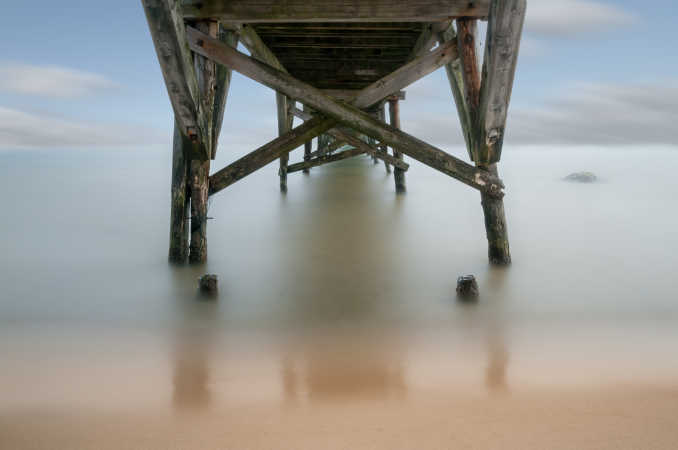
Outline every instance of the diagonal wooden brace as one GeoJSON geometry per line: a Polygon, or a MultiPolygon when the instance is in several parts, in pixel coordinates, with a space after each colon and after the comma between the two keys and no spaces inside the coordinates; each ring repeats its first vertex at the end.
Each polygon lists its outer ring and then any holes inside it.
{"type": "MultiPolygon", "coordinates": [[[[318,112],[391,146],[398,149],[405,154],[468,185],[495,197],[503,196],[503,182],[485,170],[477,168],[435,147],[384,123],[359,110],[377,102],[387,95],[376,98],[370,97],[377,89],[371,89],[355,100],[352,105],[337,101],[315,88],[287,74],[258,61],[190,27],[187,30],[187,37],[192,50],[275,90],[300,101],[318,112]]],[[[441,65],[457,55],[456,44],[453,48],[442,47],[422,58],[427,58],[441,50],[437,56],[444,60],[441,65]]],[[[409,63],[406,67],[419,62],[420,58],[409,63]]],[[[413,73],[406,73],[411,78],[417,75],[413,73]]],[[[389,91],[398,91],[402,85],[389,91]]],[[[314,119],[304,124],[313,123],[314,119]]]]}
{"type": "Polygon", "coordinates": [[[216,193],[273,161],[282,155],[296,148],[316,136],[323,133],[335,124],[334,120],[324,117],[319,117],[303,124],[282,135],[210,176],[209,181],[209,196],[216,193]]]}
{"type": "Polygon", "coordinates": [[[183,135],[190,139],[192,156],[201,159],[208,159],[211,153],[210,127],[200,97],[197,78],[191,53],[186,43],[184,22],[180,11],[181,7],[179,0],[142,0],[147,20],[176,121],[183,135]]]}

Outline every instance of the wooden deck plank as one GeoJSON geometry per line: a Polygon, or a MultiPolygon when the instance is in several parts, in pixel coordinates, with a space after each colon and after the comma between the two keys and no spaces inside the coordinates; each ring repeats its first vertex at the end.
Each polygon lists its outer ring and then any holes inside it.
{"type": "Polygon", "coordinates": [[[429,22],[447,20],[457,17],[487,17],[490,0],[410,0],[406,2],[395,2],[390,0],[287,0],[283,2],[276,0],[184,0],[183,14],[187,18],[215,18],[225,22],[239,22],[246,23],[269,22],[429,22]]]}

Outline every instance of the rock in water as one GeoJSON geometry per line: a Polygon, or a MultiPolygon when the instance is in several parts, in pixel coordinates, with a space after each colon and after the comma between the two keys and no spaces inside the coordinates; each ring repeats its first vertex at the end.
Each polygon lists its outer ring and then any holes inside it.
{"type": "Polygon", "coordinates": [[[591,172],[575,172],[565,177],[564,180],[567,181],[583,183],[592,183],[598,180],[595,174],[591,172]]]}
{"type": "Polygon", "coordinates": [[[211,274],[205,274],[199,278],[199,289],[201,293],[212,295],[216,294],[218,290],[218,280],[217,275],[211,274]]]}
{"type": "Polygon", "coordinates": [[[475,300],[479,295],[478,285],[476,280],[473,275],[467,275],[458,277],[456,291],[459,298],[467,300],[475,300]]]}

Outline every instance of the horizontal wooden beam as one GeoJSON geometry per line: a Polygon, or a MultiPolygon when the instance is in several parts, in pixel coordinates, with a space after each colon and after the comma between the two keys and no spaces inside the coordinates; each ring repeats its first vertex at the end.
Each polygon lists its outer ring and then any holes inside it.
{"type": "Polygon", "coordinates": [[[241,158],[212,175],[209,180],[209,195],[213,195],[278,158],[282,155],[302,145],[307,141],[324,132],[335,124],[334,120],[324,117],[318,117],[306,122],[241,158]]]}
{"type": "MultiPolygon", "coordinates": [[[[322,92],[336,99],[341,100],[348,101],[352,100],[357,97],[360,92],[360,89],[322,89],[322,92]]],[[[401,90],[391,95],[397,96],[399,99],[404,100],[406,96],[406,91],[401,90]]]]}
{"type": "Polygon", "coordinates": [[[382,0],[282,0],[184,0],[183,14],[187,18],[216,18],[221,21],[250,23],[263,22],[271,23],[290,22],[433,22],[446,20],[461,16],[470,17],[487,17],[490,0],[416,0],[404,1],[382,0]]]}
{"type": "Polygon", "coordinates": [[[288,166],[288,173],[300,171],[325,164],[342,160],[364,154],[364,150],[353,148],[342,152],[328,155],[323,155],[308,161],[293,164],[288,166]]]}
{"type": "MultiPolygon", "coordinates": [[[[376,103],[374,92],[384,88],[380,81],[376,82],[376,86],[364,89],[351,105],[333,99],[314,87],[302,82],[287,74],[243,54],[193,28],[188,28],[187,35],[191,49],[200,54],[227,66],[250,78],[275,90],[300,101],[311,108],[377,140],[399,150],[405,154],[470,186],[497,197],[503,196],[503,183],[488,172],[477,168],[425,142],[383,123],[360,110],[376,103]]],[[[456,54],[456,41],[453,49],[445,50],[436,56],[444,64],[450,60],[447,52],[456,54]]],[[[386,92],[394,92],[405,86],[394,81],[392,85],[387,85],[386,92]]],[[[438,53],[435,51],[409,64],[414,64],[438,53]]],[[[442,44],[438,50],[449,48],[442,44]]],[[[409,77],[414,77],[415,73],[408,73],[409,77]]],[[[397,75],[394,80],[402,81],[397,75]]],[[[379,99],[385,97],[380,94],[379,99]]]]}

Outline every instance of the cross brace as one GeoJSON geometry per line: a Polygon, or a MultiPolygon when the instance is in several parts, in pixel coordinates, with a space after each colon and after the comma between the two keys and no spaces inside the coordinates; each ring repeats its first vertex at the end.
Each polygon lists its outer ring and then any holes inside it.
{"type": "MultiPolygon", "coordinates": [[[[468,185],[495,197],[503,197],[503,182],[487,171],[473,166],[437,148],[374,118],[360,110],[382,99],[385,95],[375,99],[370,95],[378,89],[365,88],[363,99],[357,99],[350,105],[335,100],[314,87],[302,82],[287,74],[229,47],[194,28],[187,27],[187,36],[190,48],[195,52],[213,60],[303,103],[331,119],[330,124],[325,131],[331,128],[338,122],[359,131],[392,147],[397,148],[403,153],[468,185]]],[[[456,46],[441,45],[439,49],[421,58],[429,58],[432,54],[439,64],[431,64],[428,73],[457,57],[456,46]]],[[[320,122],[328,119],[323,117],[308,121],[303,126],[316,126],[320,122]]],[[[403,77],[415,77],[419,75],[405,71],[398,74],[403,77]]],[[[394,93],[403,86],[389,90],[394,93]]],[[[395,78],[388,79],[394,83],[399,80],[395,78]]],[[[414,64],[416,60],[403,67],[414,64]]]]}

